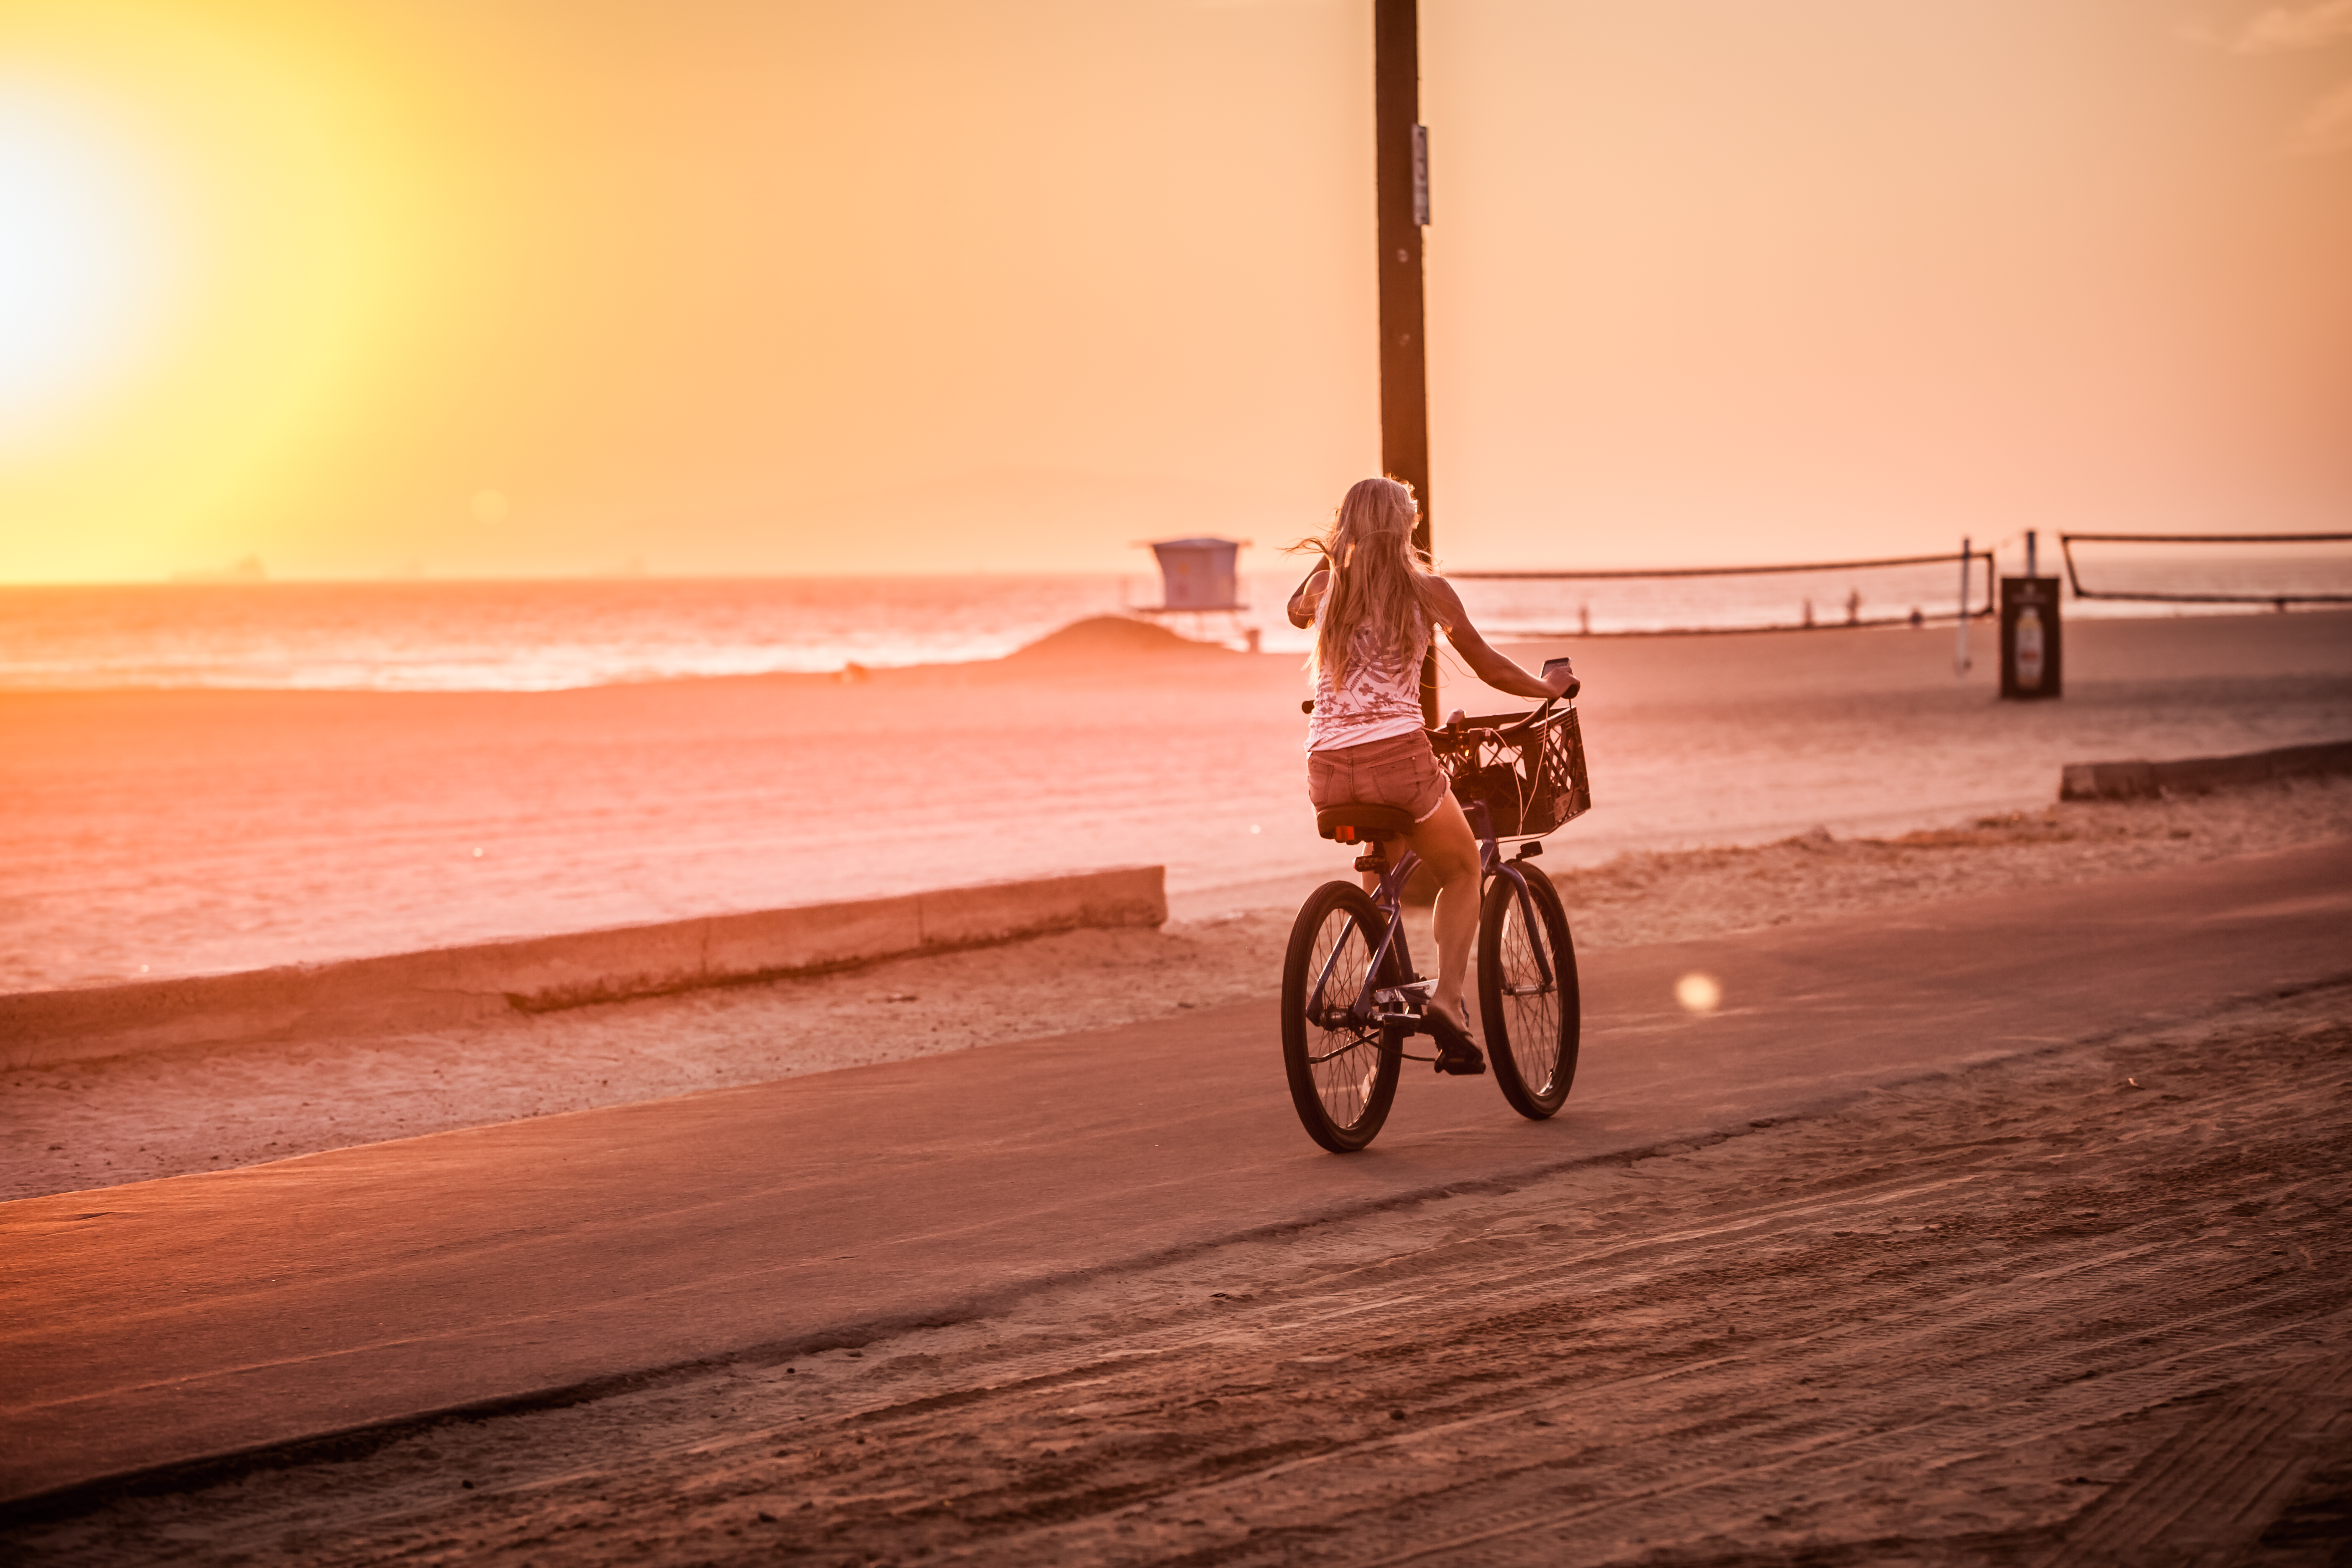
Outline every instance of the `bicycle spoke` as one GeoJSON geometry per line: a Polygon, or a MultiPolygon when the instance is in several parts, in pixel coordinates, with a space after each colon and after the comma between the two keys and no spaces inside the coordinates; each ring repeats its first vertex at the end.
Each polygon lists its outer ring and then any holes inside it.
{"type": "Polygon", "coordinates": [[[1492,884],[1482,911],[1480,962],[1482,1005],[1489,1011],[1485,1026],[1499,1083],[1514,1108],[1531,1117],[1549,1116],[1564,1101],[1574,1072],[1580,1021],[1573,953],[1566,921],[1550,884],[1535,868],[1512,868],[1492,884]]]}
{"type": "Polygon", "coordinates": [[[1370,1001],[1372,974],[1385,950],[1389,924],[1359,888],[1333,882],[1318,889],[1299,914],[1286,963],[1284,1002],[1285,1054],[1294,1102],[1310,1135],[1326,1147],[1340,1152],[1364,1146],[1385,1116],[1395,1081],[1395,1053],[1384,1048],[1370,1001]]]}
{"type": "Polygon", "coordinates": [[[1330,1026],[1322,1022],[1327,1016],[1324,999],[1331,970],[1346,951],[1348,935],[1356,929],[1356,921],[1350,917],[1338,934],[1318,970],[1308,1005],[1308,1017],[1322,1026],[1330,1026]]]}
{"type": "Polygon", "coordinates": [[[1308,1056],[1309,1062],[1318,1067],[1359,1049],[1377,1049],[1377,1040],[1370,1038],[1360,1038],[1351,1040],[1328,1052],[1308,1056]]]}

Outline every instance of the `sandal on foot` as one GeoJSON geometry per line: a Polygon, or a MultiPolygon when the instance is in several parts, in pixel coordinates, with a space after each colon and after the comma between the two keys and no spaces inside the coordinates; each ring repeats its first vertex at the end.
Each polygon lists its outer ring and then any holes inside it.
{"type": "Polygon", "coordinates": [[[1433,1068],[1437,1073],[1459,1076],[1481,1076],[1488,1070],[1485,1056],[1469,1036],[1443,1014],[1433,1009],[1423,1014],[1423,1023],[1441,1048],[1433,1068]]]}

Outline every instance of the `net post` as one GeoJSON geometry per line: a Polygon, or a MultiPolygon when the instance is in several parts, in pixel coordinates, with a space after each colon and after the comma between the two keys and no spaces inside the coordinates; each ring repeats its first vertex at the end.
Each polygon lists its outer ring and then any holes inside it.
{"type": "Polygon", "coordinates": [[[1969,598],[1972,561],[1972,540],[1964,535],[1959,559],[1959,572],[1956,647],[1954,659],[1955,679],[1964,679],[1970,667],[1969,645],[1969,598]]]}

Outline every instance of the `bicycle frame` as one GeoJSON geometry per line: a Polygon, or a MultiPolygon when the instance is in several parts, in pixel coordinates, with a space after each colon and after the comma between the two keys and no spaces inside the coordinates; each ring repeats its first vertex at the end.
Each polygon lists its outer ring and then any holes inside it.
{"type": "MultiPolygon", "coordinates": [[[[1380,870],[1380,882],[1371,896],[1388,928],[1368,963],[1364,983],[1346,1011],[1349,1021],[1359,1026],[1380,1026],[1382,1050],[1402,1053],[1402,1037],[1422,1031],[1420,1008],[1406,1005],[1407,993],[1418,993],[1412,1000],[1424,1005],[1435,982],[1418,978],[1395,985],[1380,985],[1378,977],[1387,972],[1392,953],[1398,968],[1409,973],[1412,969],[1402,920],[1402,890],[1421,860],[1409,847],[1392,860],[1384,855],[1375,862],[1369,852],[1356,861],[1358,870],[1380,870]],[[1384,1004],[1394,1004],[1398,1011],[1381,1011],[1384,1004]]],[[[1517,862],[1540,853],[1540,839],[1530,839],[1517,856],[1506,860],[1499,850],[1486,802],[1474,800],[1464,808],[1481,846],[1480,889],[1482,905],[1486,888],[1496,876],[1507,878],[1514,887],[1523,922],[1533,931],[1538,919],[1517,862]]],[[[1327,1016],[1325,993],[1332,968],[1345,950],[1351,920],[1317,976],[1307,1010],[1312,1018],[1327,1016]]],[[[1543,943],[1536,942],[1532,948],[1544,987],[1558,984],[1543,943]]],[[[1351,1044],[1317,1060],[1325,1060],[1356,1047],[1351,1044]]]]}

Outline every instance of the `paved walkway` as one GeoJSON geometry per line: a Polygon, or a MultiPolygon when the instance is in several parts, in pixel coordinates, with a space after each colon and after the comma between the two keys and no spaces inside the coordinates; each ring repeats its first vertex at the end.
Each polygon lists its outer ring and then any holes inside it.
{"type": "Polygon", "coordinates": [[[1353,1158],[1321,1154],[1297,1128],[1281,1083],[1271,1002],[1181,1014],[1164,1022],[304,1156],[261,1166],[0,1205],[0,1501],[165,1465],[567,1387],[757,1347],[853,1342],[882,1329],[976,1313],[1037,1282],[1347,1213],[1464,1182],[1510,1179],[1566,1163],[1835,1106],[1871,1086],[2208,1010],[2229,999],[2352,974],[2352,842],[2085,886],[1924,907],[1910,914],[1588,955],[1584,1068],[1568,1109],[1548,1124],[1512,1116],[1488,1080],[1409,1079],[1379,1143],[1353,1158]],[[1724,1010],[1695,1019],[1674,1005],[1672,983],[1694,968],[1723,982],[1724,1010]]]}

